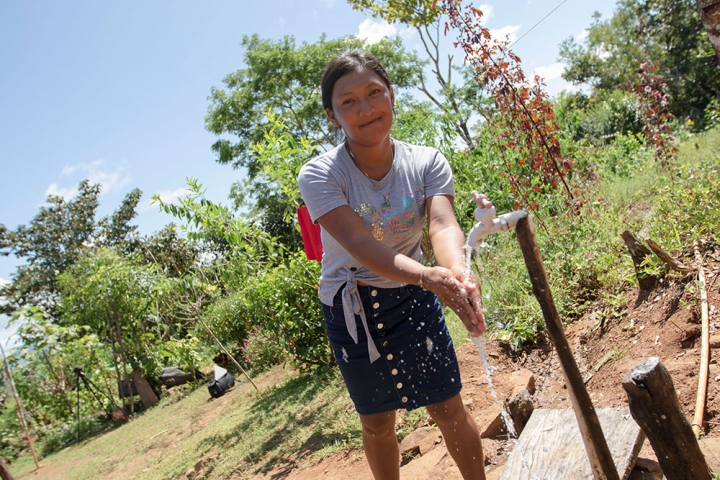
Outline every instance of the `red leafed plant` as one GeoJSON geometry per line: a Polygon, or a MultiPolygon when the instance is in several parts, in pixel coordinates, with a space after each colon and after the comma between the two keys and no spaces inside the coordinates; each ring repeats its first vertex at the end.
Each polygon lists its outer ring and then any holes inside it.
{"type": "Polygon", "coordinates": [[[645,124],[642,131],[648,140],[655,148],[655,158],[663,164],[667,165],[671,161],[678,149],[675,143],[676,138],[673,134],[671,121],[675,118],[668,108],[668,99],[665,93],[666,85],[664,78],[656,75],[657,65],[653,62],[642,62],[639,67],[636,84],[631,89],[638,95],[641,110],[645,119],[645,124]]]}
{"type": "Polygon", "coordinates": [[[538,75],[530,83],[522,71],[520,59],[508,48],[508,41],[497,41],[492,38],[488,29],[481,25],[482,12],[470,4],[462,7],[461,0],[434,0],[433,6],[441,9],[448,15],[448,21],[445,25],[445,34],[452,28],[458,32],[455,46],[463,49],[467,61],[474,68],[476,81],[493,97],[497,113],[491,119],[499,141],[498,146],[503,155],[506,170],[504,174],[511,185],[511,191],[517,198],[515,208],[539,209],[538,199],[550,191],[561,187],[565,193],[567,203],[577,208],[580,202],[570,187],[568,177],[573,164],[571,160],[562,156],[558,136],[559,128],[555,120],[552,106],[542,88],[544,84],[538,75]]]}

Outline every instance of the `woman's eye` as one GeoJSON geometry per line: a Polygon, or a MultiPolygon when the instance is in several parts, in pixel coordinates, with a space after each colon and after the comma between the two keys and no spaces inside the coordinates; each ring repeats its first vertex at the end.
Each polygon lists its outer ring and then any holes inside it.
{"type": "Polygon", "coordinates": [[[370,93],[370,95],[376,95],[382,91],[379,89],[373,89],[370,93]]]}
{"type": "Polygon", "coordinates": [[[351,99],[347,99],[342,102],[343,105],[348,105],[352,103],[354,101],[351,99]]]}

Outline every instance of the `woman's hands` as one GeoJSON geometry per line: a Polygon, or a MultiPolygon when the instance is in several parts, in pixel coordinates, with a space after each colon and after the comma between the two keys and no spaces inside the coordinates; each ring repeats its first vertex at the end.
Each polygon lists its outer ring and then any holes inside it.
{"type": "Polygon", "coordinates": [[[448,269],[444,267],[438,266],[434,267],[426,267],[423,273],[423,287],[435,293],[443,304],[451,308],[459,317],[472,336],[481,336],[486,330],[484,315],[482,309],[480,287],[473,273],[463,268],[448,269]]]}

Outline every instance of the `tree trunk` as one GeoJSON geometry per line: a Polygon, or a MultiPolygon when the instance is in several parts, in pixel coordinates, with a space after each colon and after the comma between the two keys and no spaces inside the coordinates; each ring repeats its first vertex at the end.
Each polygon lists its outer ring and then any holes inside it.
{"type": "Polygon", "coordinates": [[[642,364],[632,369],[621,382],[626,391],[632,416],[645,433],[657,457],[664,474],[668,480],[711,480],[711,473],[690,425],[682,412],[670,374],[657,357],[651,357],[642,364]]]}
{"type": "Polygon", "coordinates": [[[716,53],[716,59],[720,66],[720,0],[696,0],[703,24],[708,34],[710,40],[716,53]]]}
{"type": "Polygon", "coordinates": [[[626,230],[621,235],[627,247],[633,261],[639,285],[641,291],[647,292],[653,289],[657,283],[657,277],[649,275],[643,273],[641,267],[643,262],[647,256],[652,254],[652,251],[644,245],[630,232],[626,230]]]}
{"type": "Polygon", "coordinates": [[[134,415],[134,397],[132,391],[132,382],[130,374],[128,373],[126,352],[122,338],[122,334],[116,308],[114,302],[111,300],[112,316],[116,330],[116,336],[120,350],[120,354],[122,362],[125,382],[127,382],[130,399],[130,416],[134,415]]]}
{"type": "Polygon", "coordinates": [[[11,473],[2,457],[0,457],[0,479],[5,480],[14,480],[14,478],[11,473]]]}

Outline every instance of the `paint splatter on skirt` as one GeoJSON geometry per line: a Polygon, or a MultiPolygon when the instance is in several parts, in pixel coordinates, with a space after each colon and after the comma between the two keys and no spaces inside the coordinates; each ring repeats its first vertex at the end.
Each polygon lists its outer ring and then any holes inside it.
{"type": "Polygon", "coordinates": [[[462,386],[455,352],[438,299],[434,294],[412,284],[399,288],[385,289],[368,286],[358,286],[371,337],[381,355],[374,363],[369,362],[367,338],[359,316],[354,315],[357,323],[358,344],[353,341],[346,327],[341,296],[343,286],[336,295],[332,307],[323,304],[326,326],[336,359],[351,397],[359,414],[366,415],[385,412],[403,408],[410,410],[448,400],[460,392],[462,386]]]}

